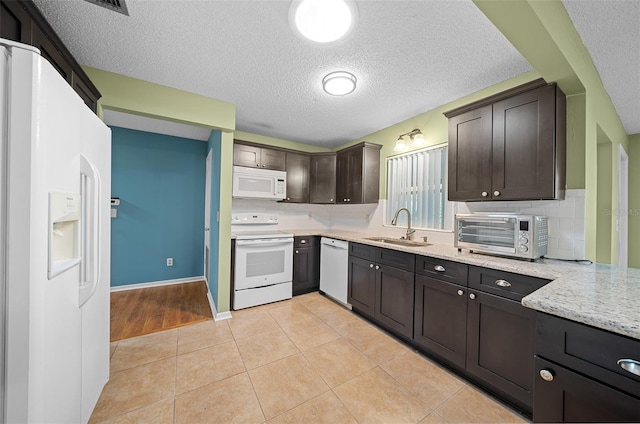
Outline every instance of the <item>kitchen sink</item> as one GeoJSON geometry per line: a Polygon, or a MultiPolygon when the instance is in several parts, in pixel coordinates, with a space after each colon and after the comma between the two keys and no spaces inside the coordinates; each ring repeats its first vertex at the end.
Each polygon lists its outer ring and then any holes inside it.
{"type": "Polygon", "coordinates": [[[385,237],[367,237],[364,239],[378,242],[398,245],[411,247],[415,247],[428,246],[432,244],[422,241],[418,241],[402,239],[397,239],[385,237]]]}

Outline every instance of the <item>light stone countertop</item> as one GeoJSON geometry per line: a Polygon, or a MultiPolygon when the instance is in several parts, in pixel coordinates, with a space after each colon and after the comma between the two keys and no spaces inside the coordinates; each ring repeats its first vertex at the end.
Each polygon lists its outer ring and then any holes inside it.
{"type": "Polygon", "coordinates": [[[434,244],[428,246],[410,247],[388,244],[364,239],[377,235],[337,230],[287,230],[296,236],[313,235],[324,236],[438,258],[489,268],[553,280],[545,286],[524,298],[521,303],[526,307],[630,337],[640,340],[640,269],[619,270],[614,266],[596,264],[582,264],[557,260],[543,259],[532,262],[470,253],[465,251],[459,252],[452,246],[434,244]]]}

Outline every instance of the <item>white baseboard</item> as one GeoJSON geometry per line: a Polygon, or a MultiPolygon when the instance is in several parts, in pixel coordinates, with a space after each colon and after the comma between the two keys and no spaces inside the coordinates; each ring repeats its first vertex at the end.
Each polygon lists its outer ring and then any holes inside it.
{"type": "Polygon", "coordinates": [[[176,279],[159,281],[142,283],[131,284],[127,285],[115,286],[111,287],[110,291],[114,292],[137,289],[170,285],[204,281],[204,276],[195,276],[197,277],[192,277],[176,279]]]}
{"type": "Polygon", "coordinates": [[[207,291],[207,296],[210,306],[212,313],[212,315],[215,322],[229,319],[233,318],[230,311],[218,313],[216,309],[215,304],[209,291],[207,291]]]}

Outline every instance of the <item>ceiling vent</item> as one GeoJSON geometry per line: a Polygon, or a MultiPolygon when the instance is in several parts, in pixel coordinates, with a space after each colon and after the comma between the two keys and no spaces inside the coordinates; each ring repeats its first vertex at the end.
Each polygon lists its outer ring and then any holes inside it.
{"type": "Polygon", "coordinates": [[[125,0],[86,0],[87,2],[101,6],[110,10],[129,16],[128,10],[125,3],[125,0]]]}

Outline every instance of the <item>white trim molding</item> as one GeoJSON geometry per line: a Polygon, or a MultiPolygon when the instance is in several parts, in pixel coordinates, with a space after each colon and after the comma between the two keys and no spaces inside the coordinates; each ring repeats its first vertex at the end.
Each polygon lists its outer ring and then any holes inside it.
{"type": "Polygon", "coordinates": [[[207,296],[210,306],[212,313],[212,315],[215,322],[229,319],[233,318],[230,311],[218,313],[216,309],[215,304],[209,291],[207,291],[207,296]]]}
{"type": "Polygon", "coordinates": [[[124,291],[129,290],[162,286],[169,285],[189,283],[201,281],[204,281],[204,276],[195,276],[197,277],[192,277],[176,279],[159,281],[142,283],[131,284],[118,286],[112,286],[110,290],[112,292],[124,291]]]}

